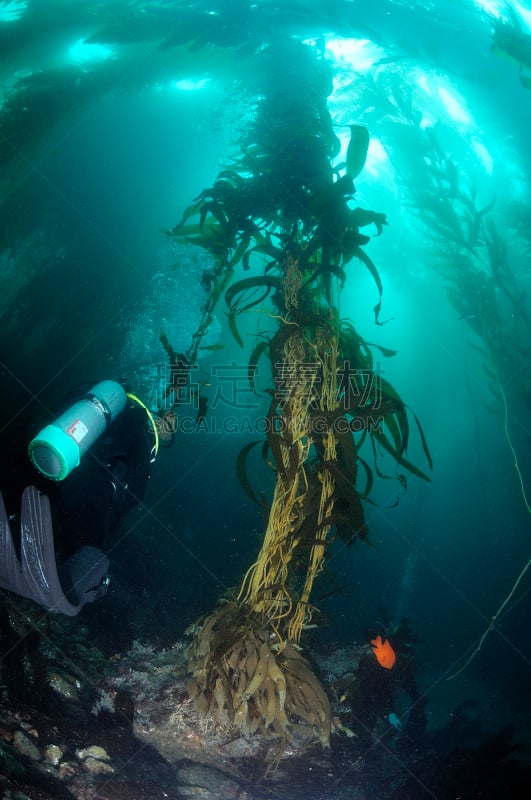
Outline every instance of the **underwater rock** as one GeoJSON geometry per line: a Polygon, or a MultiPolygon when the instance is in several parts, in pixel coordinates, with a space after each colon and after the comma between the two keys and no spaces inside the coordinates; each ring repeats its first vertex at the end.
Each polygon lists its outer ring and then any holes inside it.
{"type": "Polygon", "coordinates": [[[266,748],[261,736],[247,737],[236,735],[234,730],[226,730],[207,715],[200,714],[187,694],[185,672],[184,642],[178,642],[170,649],[157,652],[137,644],[121,659],[117,673],[107,679],[101,690],[113,698],[127,686],[134,697],[135,715],[133,730],[134,737],[145,745],[153,747],[168,764],[195,763],[216,769],[237,781],[240,775],[238,768],[239,759],[255,757],[266,748]]]}
{"type": "Polygon", "coordinates": [[[94,774],[112,774],[115,770],[108,762],[111,760],[109,755],[104,748],[98,745],[91,745],[86,748],[76,750],[76,757],[82,762],[84,767],[90,772],[94,774]]]}
{"type": "Polygon", "coordinates": [[[58,774],[59,778],[64,781],[68,781],[73,778],[76,774],[77,766],[71,762],[64,762],[59,765],[58,774]]]}
{"type": "Polygon", "coordinates": [[[70,677],[68,679],[56,672],[52,672],[49,676],[48,682],[51,688],[65,699],[77,703],[79,702],[79,694],[75,679],[70,677]]]}
{"type": "Polygon", "coordinates": [[[65,748],[55,744],[52,744],[47,746],[44,752],[44,761],[53,765],[54,766],[58,766],[65,751],[65,748]]]}
{"type": "Polygon", "coordinates": [[[84,759],[83,764],[88,771],[94,774],[111,774],[115,771],[113,767],[109,764],[92,757],[87,757],[89,758],[84,759]]]}
{"type": "Polygon", "coordinates": [[[96,745],[91,745],[84,749],[76,750],[76,755],[80,760],[84,760],[90,757],[102,761],[110,761],[110,756],[103,747],[96,745]]]}
{"type": "Polygon", "coordinates": [[[21,731],[15,731],[13,740],[15,746],[20,753],[33,761],[38,761],[42,758],[40,752],[36,745],[31,741],[29,737],[21,731]]]}
{"type": "MultiPolygon", "coordinates": [[[[208,766],[190,763],[179,770],[177,780],[177,786],[180,793],[184,798],[210,800],[217,800],[221,797],[225,800],[245,800],[249,796],[240,783],[218,770],[208,766]]],[[[258,800],[256,794],[252,796],[258,800]]]]}

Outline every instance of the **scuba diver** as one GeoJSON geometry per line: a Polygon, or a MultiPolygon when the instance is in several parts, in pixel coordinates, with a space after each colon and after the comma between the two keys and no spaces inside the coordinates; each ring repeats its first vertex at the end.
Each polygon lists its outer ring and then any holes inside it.
{"type": "Polygon", "coordinates": [[[84,391],[74,393],[65,404],[65,410],[31,440],[28,450],[34,470],[23,491],[19,518],[20,538],[17,548],[9,526],[16,518],[8,514],[0,492],[0,587],[32,600],[49,611],[75,616],[85,604],[95,601],[107,592],[110,561],[102,550],[107,534],[117,528],[123,516],[143,500],[158,445],[157,430],[149,409],[119,383],[107,379],[84,391]],[[56,557],[57,540],[60,554],[56,557]]]}

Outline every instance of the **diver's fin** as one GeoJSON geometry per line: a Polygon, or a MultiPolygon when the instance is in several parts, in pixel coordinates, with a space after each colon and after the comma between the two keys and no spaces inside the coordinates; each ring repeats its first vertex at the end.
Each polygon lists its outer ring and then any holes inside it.
{"type": "Polygon", "coordinates": [[[82,605],[73,605],[66,598],[58,578],[54,547],[52,523],[49,498],[31,486],[25,489],[22,496],[21,517],[21,562],[22,570],[29,592],[25,595],[49,610],[58,612],[71,616],[76,616],[82,605]]]}
{"type": "Polygon", "coordinates": [[[20,563],[16,552],[11,533],[9,524],[9,520],[1,492],[0,492],[0,586],[23,596],[27,596],[24,591],[25,585],[20,563]]]}
{"type": "Polygon", "coordinates": [[[64,592],[69,601],[76,604],[82,600],[82,604],[98,599],[106,593],[108,584],[105,580],[109,570],[110,564],[108,557],[96,547],[84,545],[70,558],[59,566],[58,571],[64,592]]]}
{"type": "Polygon", "coordinates": [[[109,567],[109,561],[103,553],[95,548],[81,548],[82,556],[76,564],[74,556],[63,565],[65,574],[70,575],[70,586],[75,592],[75,602],[71,602],[65,595],[59,579],[55,556],[51,515],[48,497],[31,486],[25,489],[22,496],[20,561],[17,555],[13,542],[5,507],[0,498],[0,586],[36,602],[48,610],[71,616],[76,616],[86,602],[91,602],[101,596],[107,589],[103,580],[109,567]],[[75,567],[73,573],[68,567],[70,561],[75,567]]]}

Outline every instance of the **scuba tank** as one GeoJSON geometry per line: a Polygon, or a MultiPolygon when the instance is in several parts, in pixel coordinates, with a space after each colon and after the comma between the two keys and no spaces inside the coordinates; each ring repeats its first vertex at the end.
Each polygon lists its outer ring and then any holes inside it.
{"type": "Polygon", "coordinates": [[[110,379],[98,383],[82,398],[72,405],[52,423],[43,428],[30,442],[28,448],[30,459],[39,472],[54,481],[61,481],[68,476],[73,469],[79,465],[82,456],[125,408],[127,400],[126,392],[120,384],[110,379]]]}

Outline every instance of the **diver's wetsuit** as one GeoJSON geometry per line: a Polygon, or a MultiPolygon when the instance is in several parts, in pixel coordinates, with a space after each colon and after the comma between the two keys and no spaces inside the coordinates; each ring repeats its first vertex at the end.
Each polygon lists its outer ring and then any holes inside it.
{"type": "MultiPolygon", "coordinates": [[[[123,515],[143,500],[148,481],[153,451],[145,410],[130,400],[122,412],[84,455],[79,465],[61,483],[45,479],[34,470],[22,493],[19,527],[21,539],[17,548],[11,532],[13,517],[9,517],[3,499],[0,494],[0,586],[35,601],[48,610],[75,616],[85,604],[101,597],[106,591],[109,560],[103,551],[107,534],[118,525],[123,515]]],[[[78,392],[69,400],[73,402],[84,396],[85,392],[78,392]]]]}
{"type": "Polygon", "coordinates": [[[80,463],[65,480],[48,489],[52,503],[58,536],[57,544],[61,557],[68,557],[82,545],[90,545],[104,549],[108,533],[117,527],[123,515],[141,502],[145,495],[151,467],[153,441],[147,429],[147,418],[142,408],[130,401],[126,407],[112,424],[92,446],[83,457],[80,463]]]}

